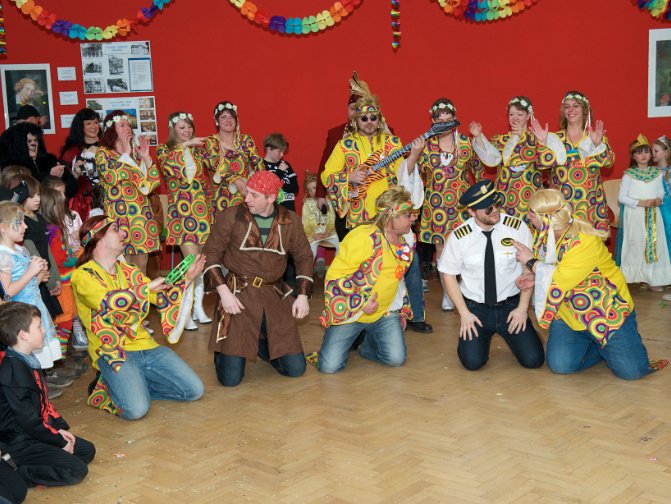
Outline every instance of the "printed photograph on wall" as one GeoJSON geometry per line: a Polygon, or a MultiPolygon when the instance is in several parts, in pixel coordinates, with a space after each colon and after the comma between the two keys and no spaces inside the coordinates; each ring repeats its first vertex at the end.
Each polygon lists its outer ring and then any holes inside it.
{"type": "Polygon", "coordinates": [[[649,64],[648,87],[648,117],[671,117],[671,29],[649,30],[649,64]]]}
{"type": "Polygon", "coordinates": [[[45,133],[50,134],[55,133],[55,124],[51,89],[50,64],[22,64],[20,65],[0,65],[0,71],[2,79],[2,87],[5,123],[5,128],[9,127],[15,123],[18,110],[24,105],[30,105],[36,108],[41,116],[41,125],[45,133]]]}

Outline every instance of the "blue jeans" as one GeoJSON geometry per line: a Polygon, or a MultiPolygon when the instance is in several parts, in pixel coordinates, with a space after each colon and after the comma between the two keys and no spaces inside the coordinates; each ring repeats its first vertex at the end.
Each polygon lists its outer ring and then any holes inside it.
{"type": "Polygon", "coordinates": [[[111,399],[116,406],[122,410],[121,417],[130,420],[142,418],[148,412],[151,400],[195,401],[204,394],[204,385],[198,376],[186,363],[169,348],[161,346],[150,350],[132,351],[126,353],[126,360],[117,373],[101,357],[97,361],[101,375],[106,385],[111,399]]]}
{"type": "MultiPolygon", "coordinates": [[[[304,374],[306,367],[305,357],[303,353],[290,354],[271,360],[269,357],[269,351],[266,327],[266,319],[264,314],[261,326],[258,347],[258,355],[261,359],[270,363],[281,375],[289,377],[299,377],[304,374]]],[[[224,354],[216,351],[214,355],[215,370],[219,381],[222,385],[232,387],[240,384],[244,376],[246,361],[245,357],[224,354]]]]}
{"type": "Polygon", "coordinates": [[[410,266],[405,274],[405,281],[411,308],[413,312],[412,322],[425,322],[425,308],[423,287],[420,264],[417,253],[415,253],[410,266]]]}
{"type": "Polygon", "coordinates": [[[547,356],[548,366],[552,372],[560,374],[572,374],[588,368],[604,361],[608,367],[617,377],[628,380],[633,380],[641,378],[652,371],[649,366],[648,354],[638,331],[635,312],[632,312],[618,330],[611,334],[608,342],[604,348],[588,331],[578,331],[571,329],[563,320],[556,318],[550,325],[547,347],[547,356]]]}
{"type": "Polygon", "coordinates": [[[391,312],[372,323],[363,323],[357,322],[327,327],[318,357],[319,371],[325,373],[334,373],[344,370],[352,343],[361,332],[365,330],[365,336],[358,352],[363,357],[390,366],[401,366],[405,363],[407,352],[404,336],[400,321],[400,315],[396,312],[391,312]]]}
{"type": "Polygon", "coordinates": [[[474,325],[478,335],[471,340],[459,338],[458,355],[463,366],[469,370],[477,370],[484,366],[488,360],[492,336],[497,333],[503,338],[520,364],[526,368],[540,368],[544,362],[544,353],[542,343],[528,316],[525,329],[517,334],[509,332],[507,319],[511,311],[519,306],[519,295],[499,303],[496,307],[492,307],[466,299],[467,308],[482,322],[483,326],[474,325]]]}

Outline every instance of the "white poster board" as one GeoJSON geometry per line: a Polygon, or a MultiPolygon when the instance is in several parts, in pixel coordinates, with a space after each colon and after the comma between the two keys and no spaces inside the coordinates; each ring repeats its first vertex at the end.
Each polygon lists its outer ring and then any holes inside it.
{"type": "Polygon", "coordinates": [[[155,99],[153,96],[144,96],[140,97],[97,98],[86,98],[86,107],[90,108],[98,112],[103,121],[106,115],[116,110],[121,110],[129,117],[129,121],[136,136],[145,136],[149,141],[150,145],[154,146],[158,145],[155,99]]]}
{"type": "Polygon", "coordinates": [[[99,94],[149,92],[153,92],[153,80],[150,41],[131,41],[132,42],[84,43],[80,44],[84,90],[84,94],[99,94]]]}

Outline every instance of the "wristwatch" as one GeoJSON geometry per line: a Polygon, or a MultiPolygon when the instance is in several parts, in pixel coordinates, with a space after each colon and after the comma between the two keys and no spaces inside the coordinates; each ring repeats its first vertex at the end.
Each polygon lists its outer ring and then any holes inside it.
{"type": "Polygon", "coordinates": [[[534,258],[533,258],[526,262],[526,267],[532,272],[533,272],[533,268],[536,263],[537,261],[538,263],[538,259],[534,258]]]}

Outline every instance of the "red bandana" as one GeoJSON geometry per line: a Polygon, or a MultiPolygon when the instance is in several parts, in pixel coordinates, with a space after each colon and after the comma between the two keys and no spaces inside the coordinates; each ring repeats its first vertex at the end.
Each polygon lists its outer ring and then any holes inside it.
{"type": "Polygon", "coordinates": [[[284,184],[275,174],[269,171],[258,171],[251,176],[247,182],[247,188],[251,189],[265,195],[277,195],[284,184]]]}

